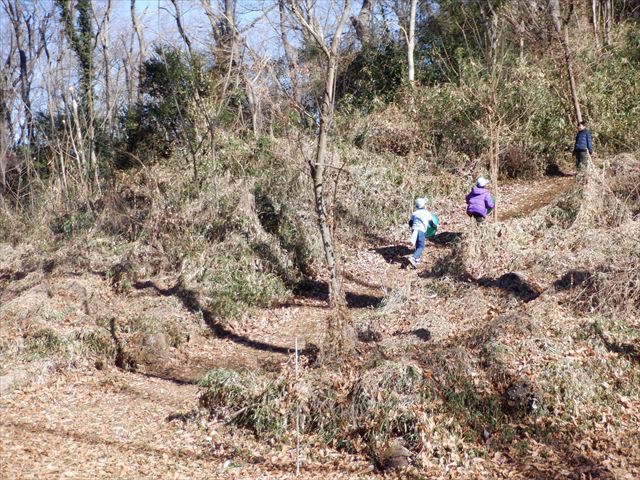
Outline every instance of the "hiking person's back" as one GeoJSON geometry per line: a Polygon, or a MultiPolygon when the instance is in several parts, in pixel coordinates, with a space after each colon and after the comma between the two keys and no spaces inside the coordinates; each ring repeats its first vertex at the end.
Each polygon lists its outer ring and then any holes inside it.
{"type": "Polygon", "coordinates": [[[479,221],[483,220],[491,211],[495,207],[493,199],[490,192],[486,187],[491,182],[483,177],[479,177],[476,184],[465,198],[467,205],[466,215],[474,217],[479,221]]]}

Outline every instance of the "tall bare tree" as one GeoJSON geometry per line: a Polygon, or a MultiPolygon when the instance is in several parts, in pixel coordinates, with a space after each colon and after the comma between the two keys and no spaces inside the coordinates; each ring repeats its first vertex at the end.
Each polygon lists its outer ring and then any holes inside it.
{"type": "MultiPolygon", "coordinates": [[[[328,140],[334,117],[335,95],[335,84],[338,64],[340,43],[343,31],[351,11],[351,0],[342,0],[336,16],[337,22],[329,41],[325,36],[324,32],[319,28],[320,24],[312,8],[304,7],[296,0],[288,0],[288,5],[294,17],[308,38],[312,39],[323,54],[324,66],[324,90],[320,107],[315,159],[309,163],[313,186],[316,214],[326,262],[330,274],[329,289],[329,302],[335,313],[330,316],[324,348],[324,357],[328,360],[339,358],[350,353],[353,340],[352,326],[347,316],[340,313],[345,304],[345,299],[342,287],[342,280],[338,270],[334,242],[330,225],[332,221],[328,214],[325,187],[325,170],[327,163],[328,140]]],[[[337,7],[338,0],[332,6],[337,7]]]]}
{"type": "Polygon", "coordinates": [[[548,5],[548,10],[560,44],[563,50],[566,68],[569,81],[570,91],[572,99],[576,120],[578,122],[582,121],[582,115],[580,103],[578,98],[577,89],[570,49],[569,30],[568,26],[574,7],[573,1],[570,1],[568,11],[564,18],[561,17],[561,13],[559,0],[549,0],[548,5]]]}
{"type": "Polygon", "coordinates": [[[388,0],[390,8],[392,9],[398,21],[399,27],[404,37],[406,48],[406,54],[408,70],[408,80],[413,85],[415,78],[415,35],[417,8],[417,0],[388,0]]]}
{"type": "Polygon", "coordinates": [[[331,277],[330,285],[331,303],[336,304],[343,302],[342,290],[336,266],[335,251],[327,214],[326,201],[324,191],[324,178],[326,163],[328,139],[334,116],[335,96],[335,84],[339,54],[339,46],[342,33],[351,9],[351,0],[342,0],[342,12],[329,44],[322,33],[314,24],[320,24],[317,20],[309,22],[309,17],[314,15],[312,11],[303,11],[295,0],[290,0],[289,5],[295,17],[299,22],[301,26],[314,41],[324,54],[325,67],[324,76],[324,90],[320,112],[315,160],[310,166],[314,185],[314,191],[316,210],[326,261],[331,277]]]}
{"type": "Polygon", "coordinates": [[[614,0],[601,0],[601,7],[603,11],[604,23],[604,40],[605,46],[611,46],[611,36],[614,18],[614,0]]]}
{"type": "Polygon", "coordinates": [[[287,69],[290,84],[291,96],[297,104],[299,100],[298,76],[297,71],[297,55],[289,40],[289,29],[287,24],[286,5],[287,0],[278,0],[279,14],[279,31],[282,43],[287,69]]]}
{"type": "Polygon", "coordinates": [[[52,13],[36,3],[23,4],[22,0],[2,0],[3,6],[11,25],[13,37],[10,43],[15,47],[15,51],[18,55],[20,95],[22,103],[24,126],[20,130],[19,139],[20,143],[31,143],[34,137],[34,131],[35,127],[33,117],[31,91],[35,73],[35,66],[46,47],[47,38],[49,34],[49,21],[52,13]]]}
{"type": "Polygon", "coordinates": [[[111,0],[107,0],[106,7],[101,19],[94,17],[94,21],[98,26],[98,30],[96,36],[100,43],[100,48],[102,56],[102,61],[104,88],[105,116],[105,121],[107,125],[107,129],[111,133],[113,128],[115,109],[113,105],[111,80],[112,76],[111,67],[110,44],[110,37],[109,33],[110,23],[110,18],[113,4],[111,0]]]}
{"type": "MultiPolygon", "coordinates": [[[[13,75],[15,70],[14,63],[14,59],[16,52],[16,47],[14,35],[9,28],[4,28],[0,32],[3,36],[2,40],[7,47],[6,56],[2,64],[0,71],[0,142],[2,142],[2,151],[0,151],[0,179],[3,187],[5,183],[7,165],[7,152],[12,139],[14,138],[14,130],[12,116],[12,110],[15,97],[15,92],[13,75]]],[[[7,11],[7,5],[3,0],[3,6],[7,14],[5,17],[8,26],[10,15],[7,11]]]]}
{"type": "Polygon", "coordinates": [[[413,85],[415,78],[415,60],[414,56],[415,44],[415,36],[416,14],[417,0],[410,0],[409,26],[407,38],[407,50],[408,72],[408,78],[411,85],[413,85]]]}
{"type": "Polygon", "coordinates": [[[179,4],[178,0],[171,0],[172,5],[173,4],[175,12],[174,17],[178,31],[186,46],[189,54],[190,58],[193,58],[194,53],[191,40],[189,36],[186,32],[183,25],[182,15],[179,4]]]}
{"type": "Polygon", "coordinates": [[[363,46],[369,44],[372,39],[371,22],[372,22],[375,5],[375,0],[362,0],[362,4],[358,16],[351,17],[351,22],[354,28],[359,41],[363,46]]]}
{"type": "MultiPolygon", "coordinates": [[[[138,41],[138,58],[137,67],[139,73],[142,69],[146,51],[146,46],[144,32],[137,16],[136,9],[136,0],[131,0],[130,9],[131,19],[135,34],[138,41]]],[[[129,67],[129,79],[128,83],[129,97],[129,104],[133,104],[133,81],[135,77],[133,73],[133,68],[129,67]]],[[[138,103],[140,96],[140,88],[138,87],[135,97],[135,102],[138,103]]],[[[130,47],[130,57],[132,56],[133,42],[132,40],[130,47]]]]}

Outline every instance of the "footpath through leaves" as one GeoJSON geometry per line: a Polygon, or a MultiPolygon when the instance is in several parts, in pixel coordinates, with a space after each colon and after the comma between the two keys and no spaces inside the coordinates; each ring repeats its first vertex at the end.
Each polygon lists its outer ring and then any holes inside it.
{"type": "MultiPolygon", "coordinates": [[[[400,228],[389,233],[390,244],[344,250],[347,299],[359,331],[361,360],[332,379],[336,393],[360,385],[361,392],[375,392],[381,405],[393,394],[379,386],[364,386],[365,365],[408,365],[421,375],[416,387],[436,395],[429,404],[399,402],[386,416],[407,415],[406,444],[411,455],[401,478],[636,478],[640,475],[638,371],[640,362],[637,318],[622,321],[603,312],[593,318],[576,309],[574,300],[596,285],[574,273],[570,282],[554,279],[570,262],[587,267],[569,245],[582,235],[576,224],[571,235],[557,234],[553,242],[568,242],[566,252],[529,258],[533,249],[544,249],[548,239],[536,234],[536,223],[562,217],[574,181],[561,178],[535,184],[515,184],[504,189],[505,218],[531,212],[531,206],[544,207],[531,218],[472,228],[461,209],[442,212],[443,227],[426,249],[424,266],[416,273],[401,268],[405,230],[400,228]],[[512,381],[519,378],[532,382],[533,389],[522,412],[504,410],[500,400],[512,381]],[[482,241],[511,238],[512,250],[497,246],[485,262],[482,241]]],[[[160,278],[118,294],[101,277],[86,273],[76,277],[58,271],[47,277],[37,270],[26,274],[3,273],[1,316],[4,354],[0,465],[3,478],[294,478],[296,458],[294,424],[286,424],[279,438],[263,438],[235,425],[243,411],[220,415],[199,408],[197,382],[212,368],[259,372],[267,378],[291,378],[292,348],[297,337],[302,347],[322,342],[327,292],[322,283],[307,285],[291,298],[228,326],[215,338],[198,311],[160,278]],[[105,333],[106,318],[117,318],[121,339],[137,360],[132,372],[114,368],[111,341],[105,333]],[[145,327],[146,336],[137,342],[133,325],[145,327]],[[171,319],[168,326],[148,325],[149,319],[171,319]],[[48,323],[32,323],[45,308],[48,323]]],[[[340,427],[348,436],[332,441],[303,427],[302,478],[370,478],[380,476],[384,445],[365,433],[372,428],[391,439],[404,433],[367,423],[340,427]]],[[[355,399],[346,397],[335,405],[335,414],[355,399]]],[[[633,233],[637,219],[618,227],[633,233]]]]}

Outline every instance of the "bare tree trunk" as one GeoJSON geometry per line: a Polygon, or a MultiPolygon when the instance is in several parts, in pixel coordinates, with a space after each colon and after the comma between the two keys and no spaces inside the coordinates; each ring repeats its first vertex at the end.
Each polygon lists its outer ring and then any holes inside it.
{"type": "Polygon", "coordinates": [[[33,28],[31,15],[25,17],[20,0],[13,0],[3,2],[13,28],[13,33],[19,58],[19,66],[20,94],[23,105],[25,125],[20,131],[19,143],[28,143],[31,141],[33,132],[33,120],[30,91],[31,87],[30,74],[28,66],[28,52],[33,52],[33,35],[29,34],[33,28]],[[25,44],[24,27],[27,26],[27,40],[28,44],[25,44]]]}
{"type": "Polygon", "coordinates": [[[325,71],[323,100],[321,107],[315,162],[310,165],[314,188],[314,196],[319,228],[325,254],[325,258],[330,275],[330,305],[335,306],[341,306],[345,302],[340,279],[336,265],[335,252],[327,210],[324,190],[325,170],[327,151],[328,134],[332,124],[334,115],[334,95],[339,43],[346,20],[351,9],[351,0],[343,0],[342,14],[339,20],[330,46],[327,45],[321,32],[315,29],[313,20],[309,21],[301,12],[296,0],[289,0],[290,7],[302,26],[324,52],[327,60],[327,66],[325,71]]]}
{"type": "Polygon", "coordinates": [[[252,63],[252,67],[257,70],[254,77],[251,79],[251,73],[247,67],[243,68],[244,76],[244,82],[247,94],[252,123],[252,130],[254,134],[254,138],[258,139],[262,133],[263,127],[262,108],[261,95],[256,91],[258,82],[263,72],[264,66],[264,61],[258,61],[258,55],[255,55],[254,61],[252,63]]]}
{"type": "MultiPolygon", "coordinates": [[[[82,129],[80,122],[80,117],[76,100],[72,96],[71,101],[71,121],[69,126],[70,138],[76,157],[78,165],[78,170],[81,181],[81,187],[88,189],[91,173],[91,168],[86,159],[82,129]]],[[[83,193],[88,194],[88,192],[84,192],[83,193]]]]}
{"type": "Polygon", "coordinates": [[[371,27],[371,23],[373,16],[373,11],[375,0],[362,0],[362,5],[359,13],[357,17],[352,17],[351,20],[353,26],[356,32],[357,37],[361,44],[364,46],[370,43],[372,39],[371,27]]]}
{"type": "Polygon", "coordinates": [[[499,169],[500,147],[500,141],[501,129],[500,120],[495,118],[492,112],[490,116],[489,128],[490,132],[490,169],[491,183],[495,202],[493,212],[494,221],[498,221],[499,217],[498,218],[499,203],[498,199],[499,193],[499,169]]]}
{"type": "Polygon", "coordinates": [[[112,134],[113,128],[113,112],[111,94],[111,79],[109,45],[109,25],[112,6],[112,0],[107,0],[107,5],[98,36],[100,40],[102,53],[103,68],[105,91],[105,113],[108,131],[112,134]]]}
{"type": "Polygon", "coordinates": [[[408,72],[408,76],[410,84],[413,85],[415,81],[415,66],[414,61],[415,39],[415,26],[416,20],[417,0],[411,0],[409,23],[409,29],[407,41],[408,72]]]}
{"type": "Polygon", "coordinates": [[[130,50],[127,56],[123,56],[121,59],[122,65],[124,72],[126,89],[127,93],[127,106],[132,107],[135,102],[134,88],[133,81],[133,63],[131,60],[132,56],[130,50]]]}
{"type": "Polygon", "coordinates": [[[571,94],[572,99],[577,122],[582,122],[582,116],[580,103],[578,98],[576,82],[574,73],[573,68],[573,63],[571,59],[569,48],[569,43],[568,28],[565,27],[564,32],[564,39],[563,46],[566,65],[568,75],[570,84],[571,94]]]}
{"type": "Polygon", "coordinates": [[[285,59],[287,63],[287,70],[290,83],[291,95],[295,102],[297,103],[299,99],[298,90],[298,85],[296,55],[295,51],[292,47],[287,36],[285,4],[286,0],[279,0],[279,5],[280,34],[285,56],[285,59]]]}
{"type": "Polygon", "coordinates": [[[323,350],[324,361],[331,363],[350,354],[353,346],[353,329],[349,318],[344,309],[346,302],[342,286],[342,279],[338,271],[331,225],[332,220],[327,210],[326,196],[324,188],[328,138],[334,117],[335,85],[339,52],[339,45],[343,30],[351,9],[351,0],[343,0],[342,9],[330,46],[326,43],[325,38],[321,31],[313,26],[319,24],[311,11],[302,12],[297,0],[288,0],[290,9],[309,37],[314,39],[325,55],[326,63],[323,98],[321,107],[315,161],[310,163],[310,169],[313,182],[315,205],[319,229],[326,261],[330,276],[329,287],[329,301],[332,311],[328,319],[328,327],[323,350]]]}
{"type": "Polygon", "coordinates": [[[224,0],[224,16],[229,25],[229,30],[235,26],[234,17],[235,19],[234,6],[234,0],[224,0]]]}
{"type": "Polygon", "coordinates": [[[498,14],[490,5],[490,17],[486,32],[487,46],[487,53],[486,57],[487,67],[489,73],[493,79],[496,72],[495,71],[498,49],[499,32],[498,25],[498,14]]]}
{"type": "Polygon", "coordinates": [[[319,130],[315,164],[311,168],[314,187],[314,195],[319,227],[325,254],[325,258],[330,274],[330,303],[335,306],[341,304],[343,300],[341,289],[341,283],[336,266],[335,253],[327,211],[324,189],[324,177],[327,148],[328,132],[333,120],[334,85],[336,72],[336,58],[330,58],[326,72],[325,84],[319,130]]]}
{"type": "Polygon", "coordinates": [[[260,96],[256,94],[254,87],[249,83],[247,87],[249,103],[249,107],[251,112],[252,130],[254,134],[254,138],[258,139],[262,133],[262,120],[261,109],[260,96]]]}
{"type": "Polygon", "coordinates": [[[525,26],[524,21],[521,21],[518,27],[519,39],[519,62],[522,66],[525,62],[525,26]]]}
{"type": "Polygon", "coordinates": [[[570,85],[570,90],[577,122],[582,122],[582,116],[581,109],[578,97],[575,78],[569,45],[568,24],[573,8],[573,4],[571,1],[569,13],[564,21],[560,19],[560,13],[559,0],[549,0],[549,11],[560,43],[563,49],[566,67],[570,85]]]}
{"type": "MultiPolygon", "coordinates": [[[[12,114],[10,106],[13,102],[12,74],[13,68],[13,58],[15,54],[16,47],[13,34],[11,35],[6,60],[2,66],[1,75],[2,75],[0,88],[2,89],[0,93],[0,131],[4,134],[6,139],[5,148],[9,149],[9,144],[13,141],[14,137],[12,114]]],[[[6,167],[6,156],[3,156],[0,163],[6,167]]],[[[6,168],[2,169],[2,182],[4,183],[6,168]]],[[[8,6],[3,2],[6,13],[9,14],[8,6]]]]}
{"type": "Polygon", "coordinates": [[[22,42],[21,27],[17,28],[16,33],[20,63],[20,86],[21,96],[24,107],[25,124],[26,128],[21,131],[21,142],[24,142],[26,137],[28,143],[30,143],[33,137],[33,120],[30,91],[31,89],[31,83],[29,79],[29,74],[27,66],[27,56],[22,42]]]}
{"type": "Polygon", "coordinates": [[[591,0],[592,20],[592,24],[595,44],[597,49],[601,48],[600,47],[599,30],[599,17],[598,13],[599,9],[599,0],[591,0]]]}
{"type": "MultiPolygon", "coordinates": [[[[131,0],[131,18],[133,27],[135,31],[136,36],[138,40],[139,51],[138,56],[138,76],[142,70],[146,49],[144,33],[138,21],[136,10],[136,0],[131,0]]],[[[138,82],[138,87],[135,101],[138,102],[140,98],[141,93],[140,88],[140,82],[138,82]]],[[[130,80],[132,83],[135,76],[133,75],[133,71],[130,71],[130,80]]],[[[133,48],[133,41],[132,46],[133,48]]]]}
{"type": "Polygon", "coordinates": [[[607,47],[611,45],[611,33],[613,22],[613,17],[614,11],[613,0],[604,0],[604,42],[607,47]]]}
{"type": "Polygon", "coordinates": [[[6,186],[6,175],[9,164],[8,155],[12,137],[11,126],[11,112],[9,111],[8,102],[9,89],[7,87],[9,83],[9,71],[3,68],[2,75],[2,81],[0,95],[0,193],[3,193],[6,186]]]}
{"type": "Polygon", "coordinates": [[[500,148],[501,120],[498,100],[503,61],[498,64],[498,47],[501,30],[498,13],[489,2],[490,17],[488,23],[486,35],[486,51],[485,55],[489,76],[491,92],[490,99],[490,104],[487,109],[489,120],[490,152],[490,172],[491,180],[495,202],[493,213],[494,221],[498,221],[498,205],[497,198],[499,191],[499,168],[500,148]]]}
{"type": "Polygon", "coordinates": [[[0,193],[3,193],[6,186],[6,172],[8,164],[8,145],[9,147],[8,137],[4,121],[0,121],[0,193]]]}
{"type": "Polygon", "coordinates": [[[175,16],[174,16],[179,33],[186,45],[189,53],[190,58],[193,58],[193,53],[192,44],[189,37],[186,33],[183,27],[182,20],[181,11],[180,13],[179,5],[177,0],[171,0],[175,10],[175,16]]]}

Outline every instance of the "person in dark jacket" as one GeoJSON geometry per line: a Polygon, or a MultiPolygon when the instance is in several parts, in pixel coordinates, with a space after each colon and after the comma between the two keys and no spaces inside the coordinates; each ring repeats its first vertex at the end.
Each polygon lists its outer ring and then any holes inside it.
{"type": "Polygon", "coordinates": [[[490,181],[483,177],[479,177],[475,185],[466,197],[467,209],[466,211],[469,216],[475,218],[477,223],[482,223],[491,212],[495,206],[494,201],[488,189],[486,188],[490,181]]]}
{"type": "Polygon", "coordinates": [[[592,156],[593,152],[592,137],[591,133],[587,128],[585,122],[581,121],[577,124],[577,132],[573,151],[573,155],[576,160],[576,168],[580,170],[587,166],[587,153],[592,156]]]}

